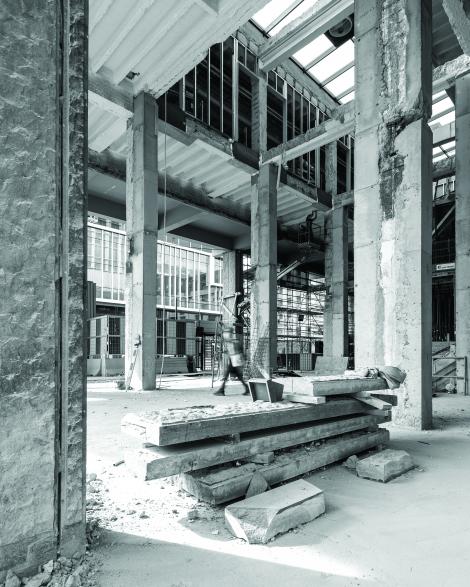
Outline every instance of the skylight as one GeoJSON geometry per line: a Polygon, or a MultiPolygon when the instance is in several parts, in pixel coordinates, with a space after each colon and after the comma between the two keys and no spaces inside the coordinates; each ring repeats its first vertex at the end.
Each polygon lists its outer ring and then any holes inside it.
{"type": "MultiPolygon", "coordinates": [[[[341,103],[346,103],[354,98],[354,44],[352,40],[348,40],[342,45],[336,48],[326,35],[322,35],[295,53],[293,57],[311,76],[319,85],[323,87],[341,103]]],[[[317,0],[273,0],[253,16],[253,20],[271,36],[274,36],[290,23],[316,4],[317,0]]]]}

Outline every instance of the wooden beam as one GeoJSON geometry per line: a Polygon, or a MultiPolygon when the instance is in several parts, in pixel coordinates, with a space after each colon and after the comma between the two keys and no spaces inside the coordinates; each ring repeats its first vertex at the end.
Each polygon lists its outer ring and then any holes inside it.
{"type": "Polygon", "coordinates": [[[260,67],[265,71],[269,71],[279,64],[286,60],[300,49],[327,31],[333,26],[354,12],[354,0],[319,0],[315,5],[285,27],[276,35],[270,39],[260,48],[260,67]]]}
{"type": "Polygon", "coordinates": [[[353,133],[355,125],[354,103],[350,102],[338,108],[333,114],[334,117],[325,121],[318,126],[308,130],[307,132],[261,154],[261,160],[262,164],[275,163],[283,163],[330,143],[348,134],[353,133]]]}

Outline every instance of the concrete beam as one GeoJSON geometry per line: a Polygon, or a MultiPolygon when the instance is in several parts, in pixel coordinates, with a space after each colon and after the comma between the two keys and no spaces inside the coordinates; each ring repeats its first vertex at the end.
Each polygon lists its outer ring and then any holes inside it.
{"type": "Polygon", "coordinates": [[[133,111],[133,97],[131,87],[127,90],[112,83],[105,78],[96,74],[89,72],[89,78],[88,91],[89,99],[89,103],[96,106],[105,111],[113,114],[118,117],[126,119],[132,115],[133,111]]]}
{"type": "Polygon", "coordinates": [[[207,215],[207,212],[186,205],[182,205],[167,212],[165,217],[162,213],[159,217],[159,230],[166,232],[172,232],[177,229],[192,223],[201,218],[207,215]]]}
{"type": "Polygon", "coordinates": [[[456,169],[456,165],[455,156],[453,156],[433,163],[433,180],[437,180],[455,175],[456,169]]]}
{"type": "Polygon", "coordinates": [[[462,55],[454,59],[447,62],[433,69],[433,84],[432,89],[433,93],[448,89],[455,85],[456,79],[470,72],[470,56],[466,55],[462,55]]]}
{"type": "Polygon", "coordinates": [[[354,103],[351,102],[339,107],[333,114],[333,117],[325,121],[318,126],[311,129],[305,133],[290,140],[261,154],[261,164],[274,163],[283,163],[293,159],[320,147],[328,144],[348,134],[353,133],[355,124],[354,113],[354,103]]]}
{"type": "Polygon", "coordinates": [[[285,27],[276,35],[267,41],[260,50],[260,66],[264,71],[268,71],[284,61],[306,45],[354,12],[354,0],[319,0],[315,5],[285,27]]]}
{"type": "Polygon", "coordinates": [[[464,4],[462,0],[442,0],[442,4],[443,8],[446,13],[452,28],[463,52],[467,55],[470,55],[470,20],[468,16],[468,12],[464,9],[464,4]]]}

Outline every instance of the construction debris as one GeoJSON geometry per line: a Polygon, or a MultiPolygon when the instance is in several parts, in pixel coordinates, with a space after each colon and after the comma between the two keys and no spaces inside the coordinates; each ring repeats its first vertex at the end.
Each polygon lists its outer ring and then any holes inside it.
{"type": "Polygon", "coordinates": [[[406,451],[387,449],[360,460],[357,462],[356,469],[357,475],[365,478],[385,482],[397,477],[411,470],[415,466],[410,456],[406,451]]]}
{"type": "Polygon", "coordinates": [[[253,544],[264,544],[276,536],[313,520],[325,512],[325,500],[322,490],[303,480],[298,480],[254,497],[240,501],[225,508],[225,519],[228,528],[235,536],[253,544]]]}

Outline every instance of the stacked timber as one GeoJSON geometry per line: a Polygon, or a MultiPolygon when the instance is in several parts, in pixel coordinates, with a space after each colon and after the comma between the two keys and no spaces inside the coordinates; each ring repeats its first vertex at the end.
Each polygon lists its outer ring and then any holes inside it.
{"type": "MultiPolygon", "coordinates": [[[[330,396],[322,403],[284,401],[273,403],[263,402],[224,404],[160,410],[139,415],[129,414],[122,419],[122,431],[138,439],[141,443],[137,449],[128,450],[125,456],[126,464],[147,480],[179,475],[181,487],[195,496],[212,504],[220,504],[256,493],[256,486],[267,488],[386,443],[388,439],[388,431],[379,427],[379,423],[390,420],[390,410],[370,405],[358,398],[344,394],[330,396]]],[[[354,394],[360,393],[354,387],[354,394]]]]}

